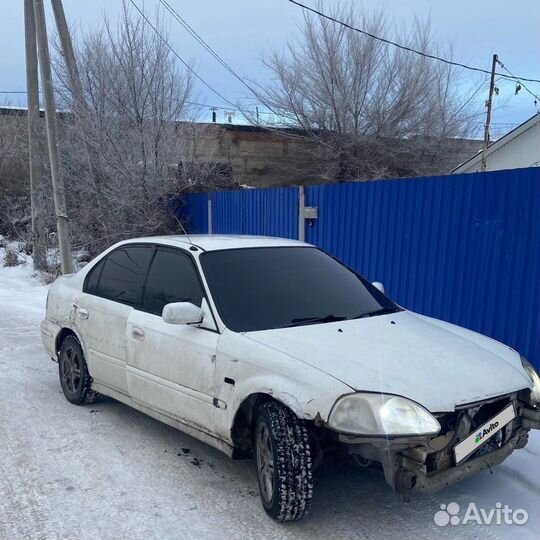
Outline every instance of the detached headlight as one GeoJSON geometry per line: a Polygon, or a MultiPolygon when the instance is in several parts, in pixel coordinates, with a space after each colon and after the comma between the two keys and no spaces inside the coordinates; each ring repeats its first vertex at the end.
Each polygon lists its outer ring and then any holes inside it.
{"type": "Polygon", "coordinates": [[[329,426],[335,430],[351,434],[384,436],[415,435],[430,435],[438,433],[441,427],[438,421],[425,409],[416,403],[400,396],[372,393],[358,393],[344,396],[337,401],[332,410],[329,419],[329,426]]]}
{"type": "Polygon", "coordinates": [[[540,377],[536,371],[532,364],[523,357],[521,357],[521,360],[523,367],[531,379],[532,385],[530,397],[532,403],[536,404],[540,403],[540,377]]]}

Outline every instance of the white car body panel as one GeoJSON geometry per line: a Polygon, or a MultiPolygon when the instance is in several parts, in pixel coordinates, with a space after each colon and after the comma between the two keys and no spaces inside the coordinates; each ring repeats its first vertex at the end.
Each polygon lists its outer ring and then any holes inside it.
{"type": "Polygon", "coordinates": [[[168,324],[159,316],[133,309],[128,320],[126,340],[127,344],[127,373],[128,393],[134,401],[163,413],[170,415],[184,423],[213,432],[215,431],[214,380],[215,357],[219,335],[218,333],[188,325],[178,325],[168,324]],[[134,336],[132,332],[134,327],[144,331],[143,339],[134,336]]]}
{"type": "Polygon", "coordinates": [[[122,393],[128,394],[126,372],[127,353],[126,346],[126,331],[127,319],[134,310],[132,307],[114,301],[88,294],[82,293],[74,303],[75,307],[75,326],[81,339],[85,343],[87,364],[94,380],[99,383],[105,384],[122,393]],[[82,309],[88,318],[81,318],[82,309]]]}
{"type": "Polygon", "coordinates": [[[333,404],[338,397],[351,391],[348,386],[305,362],[299,361],[283,351],[278,351],[248,338],[246,334],[240,334],[226,330],[220,337],[216,361],[215,390],[219,399],[227,404],[226,410],[220,409],[217,425],[218,436],[230,438],[230,430],[236,413],[243,401],[250,395],[259,393],[268,394],[289,407],[299,417],[310,421],[317,417],[326,422],[333,404]],[[234,381],[234,386],[223,382],[226,376],[234,381]]]}
{"type": "Polygon", "coordinates": [[[380,392],[400,395],[417,402],[432,412],[452,411],[457,406],[512,392],[528,386],[531,382],[521,366],[519,355],[507,347],[488,338],[429,318],[404,311],[397,313],[356,320],[248,333],[249,338],[290,355],[332,375],[357,391],[380,392]]]}
{"type": "Polygon", "coordinates": [[[192,235],[134,239],[114,245],[77,273],[60,277],[50,288],[46,319],[42,324],[43,342],[50,356],[56,359],[56,337],[63,328],[71,329],[80,340],[97,391],[115,398],[205,441],[228,453],[232,453],[231,429],[238,409],[251,394],[269,394],[289,407],[301,418],[327,422],[334,402],[343,395],[358,390],[398,394],[413,400],[433,412],[453,411],[457,406],[531,387],[531,381],[521,365],[519,355],[508,347],[486,337],[453,325],[404,311],[399,313],[355,320],[236,334],[226,328],[217,311],[198,258],[203,251],[252,247],[309,246],[293,240],[252,237],[192,235]],[[82,292],[84,279],[89,270],[105,255],[119,246],[131,243],[146,243],[173,246],[188,252],[194,259],[208,296],[207,314],[200,329],[195,325],[169,325],[157,316],[82,292]],[[131,335],[134,326],[144,330],[145,340],[139,341],[131,335]],[[88,320],[76,316],[81,306],[89,311],[88,320]],[[103,317],[104,302],[116,305],[103,317]],[[199,251],[189,251],[190,242],[199,247],[199,251]]]}

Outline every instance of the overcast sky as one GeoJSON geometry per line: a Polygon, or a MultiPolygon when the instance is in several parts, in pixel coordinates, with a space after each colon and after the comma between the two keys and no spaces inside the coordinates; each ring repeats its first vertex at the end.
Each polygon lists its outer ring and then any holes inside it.
{"type": "MultiPolygon", "coordinates": [[[[409,24],[415,15],[430,16],[435,35],[441,43],[452,42],[457,60],[489,70],[493,53],[497,53],[501,61],[516,75],[540,80],[540,0],[521,0],[514,2],[499,0],[385,0],[366,0],[361,4],[369,10],[384,5],[387,13],[400,23],[409,24]]],[[[242,76],[264,83],[266,74],[260,63],[259,57],[262,50],[282,47],[287,40],[293,38],[302,19],[301,9],[285,0],[167,0],[204,39],[242,76]]],[[[23,0],[2,0],[2,10],[0,21],[0,91],[25,90],[23,0]]],[[[191,38],[168,13],[164,12],[165,21],[169,21],[171,44],[181,56],[193,62],[200,76],[222,94],[233,102],[247,97],[248,91],[191,38]]],[[[493,119],[495,130],[504,130],[527,119],[535,113],[534,98],[523,90],[514,97],[514,84],[501,82],[493,119]]],[[[63,0],[69,25],[77,30],[87,31],[100,25],[104,13],[113,20],[119,15],[121,0],[63,0]]],[[[218,97],[199,85],[199,100],[212,105],[227,106],[218,97]]],[[[0,101],[25,105],[25,95],[1,94],[0,101]]],[[[152,18],[159,0],[144,0],[144,7],[152,18]]],[[[540,95],[540,83],[525,83],[535,94],[540,95]]],[[[325,0],[325,5],[330,6],[340,0],[325,0]]],[[[304,0],[305,4],[314,5],[315,0],[304,0]]],[[[142,7],[143,0],[134,0],[142,7]]],[[[44,0],[48,11],[49,2],[44,0]]]]}

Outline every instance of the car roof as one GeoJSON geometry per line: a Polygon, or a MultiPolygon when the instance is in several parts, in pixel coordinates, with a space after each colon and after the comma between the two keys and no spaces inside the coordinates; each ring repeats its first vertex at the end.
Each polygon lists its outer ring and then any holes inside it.
{"type": "Polygon", "coordinates": [[[310,246],[310,244],[296,240],[275,237],[244,235],[225,235],[203,234],[195,234],[191,235],[165,235],[148,237],[136,238],[124,241],[118,244],[133,243],[156,243],[174,246],[180,246],[184,248],[194,245],[204,251],[210,251],[262,247],[280,247],[303,246],[310,246]]]}

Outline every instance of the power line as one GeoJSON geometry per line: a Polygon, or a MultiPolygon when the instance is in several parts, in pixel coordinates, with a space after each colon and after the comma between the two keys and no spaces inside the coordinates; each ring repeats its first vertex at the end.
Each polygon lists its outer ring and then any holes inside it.
{"type": "MultiPolygon", "coordinates": [[[[209,103],[202,103],[188,100],[184,103],[195,106],[200,107],[206,107],[210,109],[214,109],[228,111],[232,111],[230,110],[241,112],[241,113],[248,112],[251,114],[256,114],[256,111],[244,109],[240,109],[235,106],[230,107],[226,107],[209,103]]],[[[7,91],[0,90],[0,94],[22,94],[27,95],[27,90],[7,91]]],[[[269,111],[259,111],[259,114],[271,115],[275,113],[269,111]]],[[[54,91],[57,93],[59,91],[54,91]]]]}
{"type": "MultiPolygon", "coordinates": [[[[522,81],[524,79],[521,79],[515,76],[502,62],[498,61],[498,63],[502,69],[503,69],[509,73],[515,80],[516,78],[516,83],[520,85],[530,94],[535,98],[535,103],[540,102],[540,98],[525,85],[522,81]]],[[[518,92],[517,88],[516,90],[516,94],[518,92]]]]}
{"type": "MultiPolygon", "coordinates": [[[[254,95],[258,102],[262,101],[256,90],[239,75],[203,38],[172,6],[167,0],[158,0],[188,33],[208,52],[231,74],[254,95]]],[[[272,108],[265,104],[265,105],[271,112],[262,114],[276,114],[276,112],[272,110],[272,108]]],[[[237,108],[241,113],[245,115],[244,110],[237,108]]],[[[253,111],[246,111],[253,115],[253,111]]],[[[257,116],[262,112],[256,112],[257,116]]]]}
{"type": "Polygon", "coordinates": [[[197,32],[169,3],[167,0],[158,0],[193,38],[206,50],[226,69],[252,93],[258,98],[256,91],[239,75],[235,71],[197,32]]]}
{"type": "Polygon", "coordinates": [[[151,27],[161,40],[181,63],[201,82],[209,89],[221,99],[225,102],[229,104],[234,108],[236,108],[236,105],[226,98],[219,92],[215,89],[201,77],[191,67],[172,47],[164,37],[158,30],[151,22],[144,13],[133,0],[129,0],[130,2],[135,8],[150,27],[151,27]]]}
{"type": "MultiPolygon", "coordinates": [[[[444,63],[469,70],[486,74],[492,74],[489,70],[471,66],[426,53],[397,43],[385,38],[380,37],[346,23],[324,13],[316,9],[301,3],[295,0],[287,0],[291,3],[296,5],[321,17],[331,21],[351,30],[396,47],[406,51],[414,53],[430,59],[436,60],[444,63]]],[[[510,76],[501,74],[500,76],[506,79],[531,82],[540,83],[540,79],[534,79],[519,77],[512,75],[510,76]]]]}

